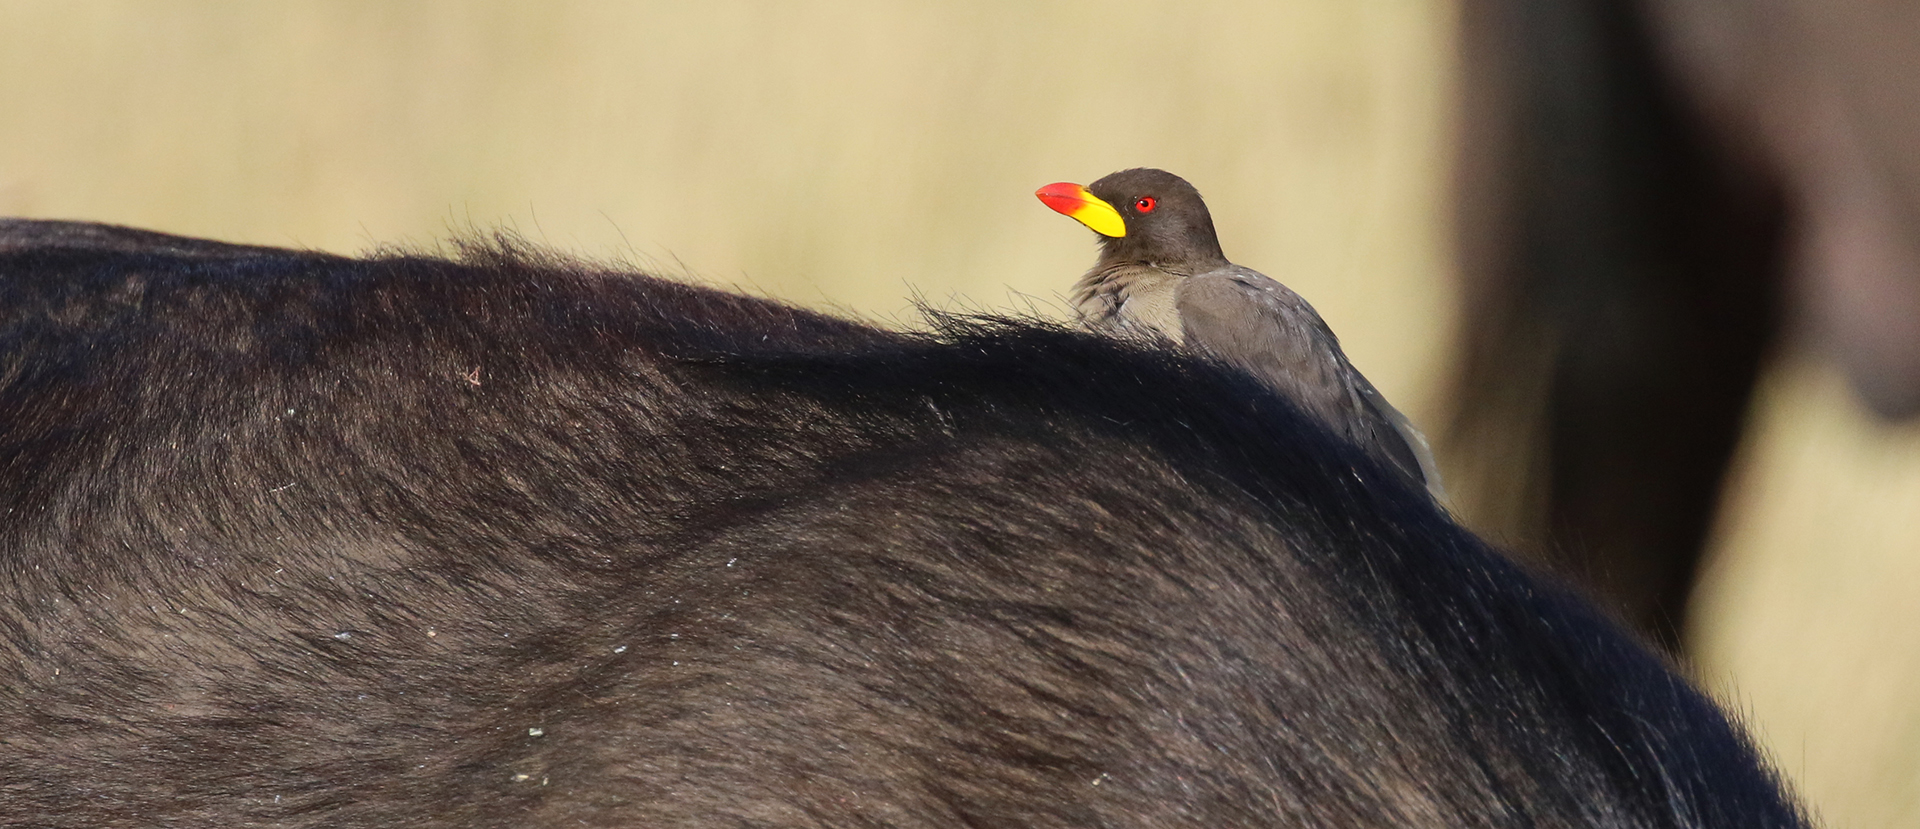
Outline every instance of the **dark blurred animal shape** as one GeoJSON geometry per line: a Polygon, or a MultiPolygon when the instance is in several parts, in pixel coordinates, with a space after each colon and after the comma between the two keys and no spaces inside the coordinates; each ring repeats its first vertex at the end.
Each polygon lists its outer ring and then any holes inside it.
{"type": "Polygon", "coordinates": [[[1464,68],[1458,191],[1465,346],[1453,426],[1441,443],[1454,477],[1452,492],[1481,526],[1580,582],[1624,619],[1667,649],[1679,649],[1688,601],[1729,462],[1745,428],[1752,393],[1769,355],[1798,340],[1837,360],[1869,407],[1892,419],[1920,412],[1920,108],[1912,105],[1920,75],[1920,6],[1886,0],[1646,0],[1469,0],[1460,17],[1464,68]]]}
{"type": "Polygon", "coordinates": [[[85,224],[0,222],[0,824],[26,826],[1402,826],[1797,827],[1804,821],[1738,731],[1709,701],[1578,602],[1527,577],[1439,513],[1421,493],[1243,374],[1116,341],[1032,324],[950,321],[934,335],[893,334],[769,302],[556,259],[507,244],[469,246],[458,259],[396,254],[361,259],[228,245],[85,224]]]}

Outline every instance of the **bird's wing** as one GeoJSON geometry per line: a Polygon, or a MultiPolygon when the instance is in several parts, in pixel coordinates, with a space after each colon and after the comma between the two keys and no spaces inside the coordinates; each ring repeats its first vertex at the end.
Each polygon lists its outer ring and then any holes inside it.
{"type": "Polygon", "coordinates": [[[1347,360],[1332,331],[1304,299],[1280,283],[1250,269],[1234,266],[1183,279],[1175,301],[1186,342],[1246,371],[1290,397],[1303,408],[1364,447],[1394,464],[1417,482],[1432,482],[1432,460],[1424,439],[1347,360]]]}
{"type": "Polygon", "coordinates": [[[1445,491],[1439,476],[1437,463],[1429,443],[1422,432],[1403,414],[1399,411],[1355,368],[1353,375],[1358,381],[1358,389],[1362,401],[1391,428],[1410,457],[1411,467],[1407,456],[1398,453],[1393,456],[1395,464],[1415,475],[1415,479],[1423,483],[1436,501],[1446,503],[1445,491]]]}

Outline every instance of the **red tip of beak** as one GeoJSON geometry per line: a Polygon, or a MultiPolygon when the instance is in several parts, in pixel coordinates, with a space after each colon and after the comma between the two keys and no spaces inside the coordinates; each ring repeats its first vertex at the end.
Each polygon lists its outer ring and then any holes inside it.
{"type": "Polygon", "coordinates": [[[1088,203],[1087,199],[1088,193],[1081,185],[1067,182],[1060,182],[1047,185],[1037,190],[1035,194],[1042,202],[1055,211],[1070,216],[1077,210],[1088,203]]]}

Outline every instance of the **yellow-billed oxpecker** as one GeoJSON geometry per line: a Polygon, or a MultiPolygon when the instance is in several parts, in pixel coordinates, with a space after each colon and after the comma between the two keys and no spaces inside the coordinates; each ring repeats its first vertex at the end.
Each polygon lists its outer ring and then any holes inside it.
{"type": "Polygon", "coordinates": [[[1062,182],[1041,187],[1035,194],[1046,205],[1099,233],[1100,257],[1075,286],[1071,299],[1082,320],[1092,329],[1121,336],[1170,340],[1242,369],[1283,394],[1346,437],[1439,496],[1438,480],[1426,440],[1347,359],[1331,329],[1305,299],[1275,280],[1225,258],[1209,212],[1197,190],[1184,179],[1159,169],[1139,168],[1109,174],[1088,186],[1062,182]]]}

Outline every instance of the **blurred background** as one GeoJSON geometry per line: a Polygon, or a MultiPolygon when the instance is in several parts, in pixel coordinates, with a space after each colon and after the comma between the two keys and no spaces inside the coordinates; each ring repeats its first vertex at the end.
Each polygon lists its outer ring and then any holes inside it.
{"type": "Polygon", "coordinates": [[[1815,16],[1813,1],[1305,0],[1224,3],[1108,2],[100,2],[0,0],[0,214],[105,221],[225,240],[353,252],[395,242],[428,248],[456,234],[504,227],[556,248],[901,326],[917,325],[916,297],[935,307],[1066,315],[1064,293],[1095,256],[1092,235],[1031,197],[1038,185],[1154,165],[1185,175],[1207,196],[1229,257],[1288,283],[1316,304],[1365,373],[1441,445],[1456,508],[1468,522],[1539,565],[1558,568],[1675,656],[1745,718],[1821,816],[1833,827],[1920,827],[1920,427],[1907,419],[1920,404],[1920,288],[1913,276],[1915,129],[1907,129],[1920,19],[1891,0],[1846,0],[1815,16]]]}

